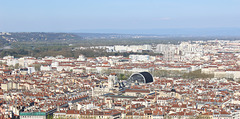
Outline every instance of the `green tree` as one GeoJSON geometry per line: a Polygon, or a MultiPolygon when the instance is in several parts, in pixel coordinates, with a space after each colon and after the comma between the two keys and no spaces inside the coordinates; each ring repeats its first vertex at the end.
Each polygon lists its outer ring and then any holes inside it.
{"type": "Polygon", "coordinates": [[[14,67],[16,69],[20,68],[19,67],[19,63],[16,63],[14,67]]]}
{"type": "Polygon", "coordinates": [[[47,119],[53,119],[53,115],[47,115],[47,119]]]}
{"type": "Polygon", "coordinates": [[[188,72],[190,73],[185,73],[183,74],[183,78],[191,78],[189,79],[198,78],[212,78],[215,76],[213,74],[209,74],[201,73],[201,70],[195,70],[197,71],[188,72]]]}
{"type": "Polygon", "coordinates": [[[105,69],[101,71],[103,72],[101,73],[108,75],[110,75],[112,73],[110,69],[105,69]]]}
{"type": "Polygon", "coordinates": [[[120,74],[118,77],[119,80],[127,80],[127,78],[124,74],[120,74]]]}
{"type": "Polygon", "coordinates": [[[12,66],[11,64],[9,67],[10,70],[13,70],[14,68],[13,64],[12,66]]]}
{"type": "Polygon", "coordinates": [[[36,71],[40,71],[41,64],[33,64],[33,68],[34,67],[36,71]]]}

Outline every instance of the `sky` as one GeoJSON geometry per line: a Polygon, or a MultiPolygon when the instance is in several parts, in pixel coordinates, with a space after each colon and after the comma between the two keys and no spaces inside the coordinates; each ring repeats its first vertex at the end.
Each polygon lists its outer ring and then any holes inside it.
{"type": "Polygon", "coordinates": [[[150,33],[155,30],[162,29],[229,29],[240,29],[240,0],[0,0],[0,32],[127,32],[135,31],[140,33],[144,31],[149,31],[150,33]]]}

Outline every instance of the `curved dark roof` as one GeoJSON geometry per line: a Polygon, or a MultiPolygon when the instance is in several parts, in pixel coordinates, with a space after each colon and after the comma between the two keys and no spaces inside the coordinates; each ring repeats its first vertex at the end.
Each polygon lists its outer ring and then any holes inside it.
{"type": "Polygon", "coordinates": [[[153,79],[152,75],[148,72],[138,72],[140,73],[135,73],[130,76],[128,80],[129,83],[135,83],[133,82],[144,83],[148,83],[153,82],[153,79]]]}
{"type": "Polygon", "coordinates": [[[175,92],[177,91],[173,88],[172,90],[171,88],[171,92],[175,92]]]}
{"type": "Polygon", "coordinates": [[[146,82],[144,83],[148,83],[153,82],[153,78],[151,74],[148,72],[138,72],[144,76],[146,82]]]}

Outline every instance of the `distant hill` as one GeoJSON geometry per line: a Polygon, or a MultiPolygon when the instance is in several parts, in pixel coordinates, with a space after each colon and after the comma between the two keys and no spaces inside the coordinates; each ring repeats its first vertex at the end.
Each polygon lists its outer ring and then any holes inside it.
{"type": "Polygon", "coordinates": [[[4,37],[0,36],[0,47],[4,46],[4,45],[9,43],[9,41],[7,41],[4,37]]]}
{"type": "Polygon", "coordinates": [[[0,57],[9,55],[17,57],[28,56],[42,57],[47,56],[52,56],[63,55],[67,57],[77,57],[81,54],[90,57],[102,56],[113,55],[127,55],[125,54],[121,54],[109,53],[101,49],[101,50],[88,49],[82,50],[72,50],[75,48],[83,47],[100,46],[104,46],[109,45],[107,46],[118,45],[136,45],[151,44],[154,46],[157,44],[178,44],[182,41],[206,40],[212,40],[216,39],[223,40],[239,40],[240,37],[228,36],[200,36],[196,37],[192,36],[171,36],[167,35],[135,34],[126,34],[104,33],[60,33],[38,32],[28,32],[6,33],[0,32],[0,57]]]}
{"type": "Polygon", "coordinates": [[[10,33],[6,34],[2,33],[0,36],[0,42],[4,42],[6,41],[11,43],[12,42],[42,42],[42,41],[46,42],[47,40],[47,42],[51,41],[49,42],[56,41],[66,41],[79,40],[83,38],[78,35],[67,33],[52,33],[36,32],[19,32],[17,33],[10,33]]]}
{"type": "Polygon", "coordinates": [[[152,44],[167,43],[171,43],[175,44],[180,42],[179,41],[201,40],[212,40],[216,39],[225,40],[239,40],[240,38],[240,37],[234,36],[180,36],[165,35],[143,34],[127,34],[105,33],[62,33],[40,32],[19,32],[1,33],[0,31],[0,49],[4,46],[9,46],[9,45],[22,43],[22,47],[26,44],[31,45],[35,44],[35,47],[39,45],[40,42],[44,47],[46,43],[48,45],[50,44],[59,45],[59,44],[63,45],[63,44],[67,46],[67,45],[71,44],[71,46],[90,46],[109,45],[131,45],[152,44]]]}

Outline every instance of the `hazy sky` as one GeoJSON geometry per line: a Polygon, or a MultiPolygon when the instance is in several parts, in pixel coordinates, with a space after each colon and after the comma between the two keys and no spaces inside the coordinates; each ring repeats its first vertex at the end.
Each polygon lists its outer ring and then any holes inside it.
{"type": "Polygon", "coordinates": [[[52,32],[62,32],[66,31],[69,32],[76,31],[109,29],[118,30],[123,29],[127,30],[132,29],[153,29],[186,28],[240,28],[240,0],[0,0],[0,31],[13,32],[35,31],[52,32]]]}

